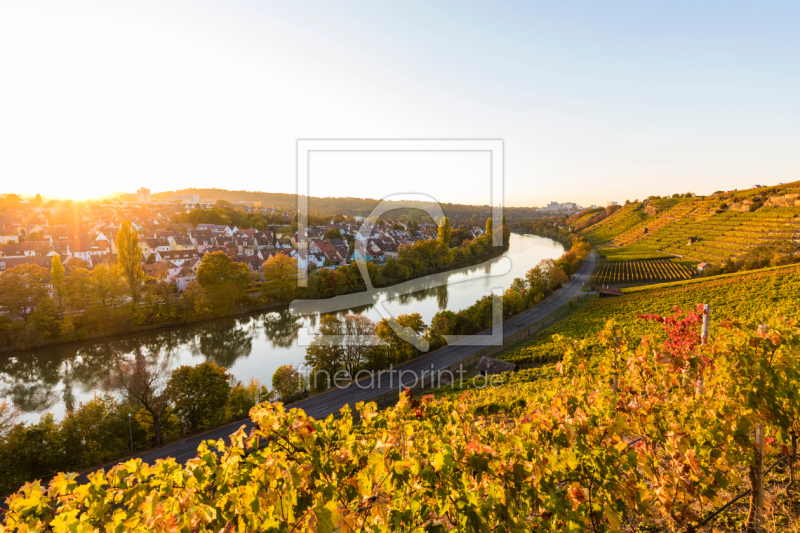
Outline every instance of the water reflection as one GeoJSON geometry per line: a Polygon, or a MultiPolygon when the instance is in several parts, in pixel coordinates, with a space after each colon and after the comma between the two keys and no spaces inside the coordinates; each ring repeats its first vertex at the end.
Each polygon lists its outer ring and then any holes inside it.
{"type": "Polygon", "coordinates": [[[447,286],[441,286],[436,288],[436,295],[438,308],[441,310],[446,310],[448,306],[448,290],[447,286]]]}
{"type": "Polygon", "coordinates": [[[254,326],[256,321],[249,319],[238,319],[232,324],[225,322],[213,323],[198,333],[191,343],[191,354],[204,357],[206,362],[213,362],[222,367],[229,368],[240,358],[249,356],[251,352],[254,333],[256,329],[249,327],[252,320],[254,326]]]}
{"type": "Polygon", "coordinates": [[[297,340],[299,331],[302,326],[302,318],[287,312],[271,312],[264,315],[261,319],[261,324],[265,336],[269,341],[272,348],[286,348],[292,345],[297,340]]]}
{"type": "MultiPolygon", "coordinates": [[[[36,422],[42,413],[50,411],[59,417],[91,398],[93,394],[104,392],[105,379],[122,358],[141,357],[156,365],[173,368],[183,365],[195,365],[202,361],[212,361],[228,369],[238,379],[246,381],[253,376],[268,385],[276,368],[282,364],[302,364],[306,349],[297,342],[301,327],[316,330],[320,309],[314,312],[305,317],[285,310],[268,312],[122,336],[62,345],[11,354],[0,354],[0,397],[12,400],[26,414],[25,421],[36,422]]],[[[509,286],[512,280],[543,258],[558,257],[564,248],[548,239],[514,236],[512,242],[513,269],[505,275],[497,276],[508,259],[499,257],[484,265],[476,265],[460,270],[458,274],[444,274],[451,284],[439,283],[432,287],[423,279],[407,281],[400,287],[381,288],[374,298],[386,298],[385,307],[394,315],[419,312],[428,323],[436,311],[444,309],[458,310],[468,306],[499,284],[509,286]],[[489,280],[453,283],[475,273],[493,274],[489,280]]],[[[350,311],[367,313],[374,320],[381,318],[369,302],[359,302],[350,311]]]]}
{"type": "Polygon", "coordinates": [[[112,339],[101,342],[95,341],[69,344],[25,352],[0,356],[0,396],[11,399],[24,412],[43,412],[52,408],[57,404],[63,404],[65,410],[74,409],[78,394],[102,389],[104,380],[112,366],[121,358],[129,354],[134,354],[169,365],[174,358],[178,348],[188,342],[193,336],[187,332],[167,329],[149,333],[112,339]]]}

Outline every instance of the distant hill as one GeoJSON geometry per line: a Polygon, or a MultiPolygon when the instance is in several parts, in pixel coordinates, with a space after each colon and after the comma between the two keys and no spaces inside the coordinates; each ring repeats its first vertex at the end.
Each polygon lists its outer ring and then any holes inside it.
{"type": "MultiPolygon", "coordinates": [[[[261,202],[261,206],[294,211],[297,207],[297,196],[293,194],[210,188],[191,188],[152,194],[153,200],[171,200],[173,195],[183,195],[194,194],[199,195],[201,201],[212,201],[223,200],[231,202],[261,202]]],[[[337,198],[327,197],[323,198],[311,196],[309,200],[309,213],[316,214],[318,210],[321,216],[340,214],[355,216],[367,216],[380,201],[376,199],[347,197],[337,198]]],[[[457,220],[469,220],[474,214],[482,223],[491,213],[491,207],[487,205],[478,206],[461,204],[441,203],[442,208],[446,215],[457,220]]],[[[505,207],[504,213],[508,219],[538,217],[535,208],[511,208],[505,207]]],[[[431,204],[424,202],[410,202],[415,207],[419,209],[431,204]]],[[[402,203],[408,206],[408,201],[402,203]]]]}

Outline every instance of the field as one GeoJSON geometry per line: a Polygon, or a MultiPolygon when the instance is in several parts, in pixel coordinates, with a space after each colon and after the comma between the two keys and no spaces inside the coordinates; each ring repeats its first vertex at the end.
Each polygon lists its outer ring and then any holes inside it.
{"type": "Polygon", "coordinates": [[[622,291],[626,294],[621,297],[597,299],[578,312],[540,332],[537,339],[518,346],[496,357],[523,365],[541,364],[556,361],[560,354],[551,337],[555,334],[588,339],[593,343],[606,322],[611,319],[617,320],[633,333],[639,335],[655,335],[658,329],[653,324],[636,319],[635,314],[670,314],[675,305],[684,309],[692,309],[698,302],[712,304],[712,325],[727,317],[740,320],[764,320],[771,314],[781,312],[791,316],[800,317],[797,296],[800,292],[800,265],[791,265],[707,278],[702,278],[677,282],[628,288],[622,291]]]}
{"type": "Polygon", "coordinates": [[[619,261],[607,262],[599,266],[597,272],[592,279],[590,285],[638,282],[663,281],[675,281],[689,279],[693,276],[694,272],[687,266],[669,259],[658,259],[654,260],[628,261],[619,261]]]}

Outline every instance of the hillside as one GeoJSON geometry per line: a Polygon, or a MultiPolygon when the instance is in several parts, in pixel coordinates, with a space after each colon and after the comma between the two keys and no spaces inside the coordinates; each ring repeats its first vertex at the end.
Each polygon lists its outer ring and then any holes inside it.
{"type": "Polygon", "coordinates": [[[602,254],[611,261],[637,260],[658,258],[677,257],[696,263],[704,262],[719,266],[728,261],[745,261],[749,259],[762,262],[756,265],[777,264],[780,257],[792,257],[800,248],[800,181],[783,186],[715,194],[704,198],[653,199],[627,205],[603,220],[578,232],[593,244],[600,246],[602,254]]]}
{"type": "MultiPolygon", "coordinates": [[[[203,202],[215,202],[219,200],[246,203],[259,202],[265,207],[295,211],[297,207],[297,196],[293,194],[238,190],[189,188],[180,190],[155,193],[151,196],[155,200],[171,200],[173,195],[182,195],[197,194],[203,202]]],[[[351,216],[368,216],[379,202],[379,199],[343,197],[309,197],[309,212],[326,216],[338,214],[345,214],[351,216]]],[[[470,220],[475,214],[476,224],[482,225],[491,214],[491,207],[487,205],[470,205],[446,203],[440,203],[445,215],[460,221],[470,220]]],[[[534,208],[505,207],[503,212],[507,218],[527,218],[540,216],[534,208]]],[[[402,205],[422,209],[433,204],[419,201],[411,202],[403,201],[402,205]]]]}

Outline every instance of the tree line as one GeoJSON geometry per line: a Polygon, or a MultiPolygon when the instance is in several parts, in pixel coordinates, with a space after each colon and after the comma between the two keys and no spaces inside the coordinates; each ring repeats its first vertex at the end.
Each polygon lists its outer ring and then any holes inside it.
{"type": "Polygon", "coordinates": [[[537,235],[555,240],[567,246],[572,246],[573,235],[565,225],[567,218],[559,216],[544,216],[546,217],[531,219],[523,219],[512,221],[509,225],[510,230],[517,233],[537,235]]]}
{"type": "Polygon", "coordinates": [[[25,482],[46,477],[58,471],[75,471],[116,459],[142,449],[174,440],[182,436],[229,422],[246,418],[251,408],[259,402],[272,400],[273,394],[253,378],[246,384],[236,380],[221,367],[210,361],[196,366],[182,366],[169,371],[164,363],[141,350],[130,356],[122,358],[103,378],[106,392],[68,411],[62,420],[56,421],[52,414],[46,414],[35,425],[18,422],[19,412],[9,401],[0,401],[0,495],[9,493],[25,482]]]}

